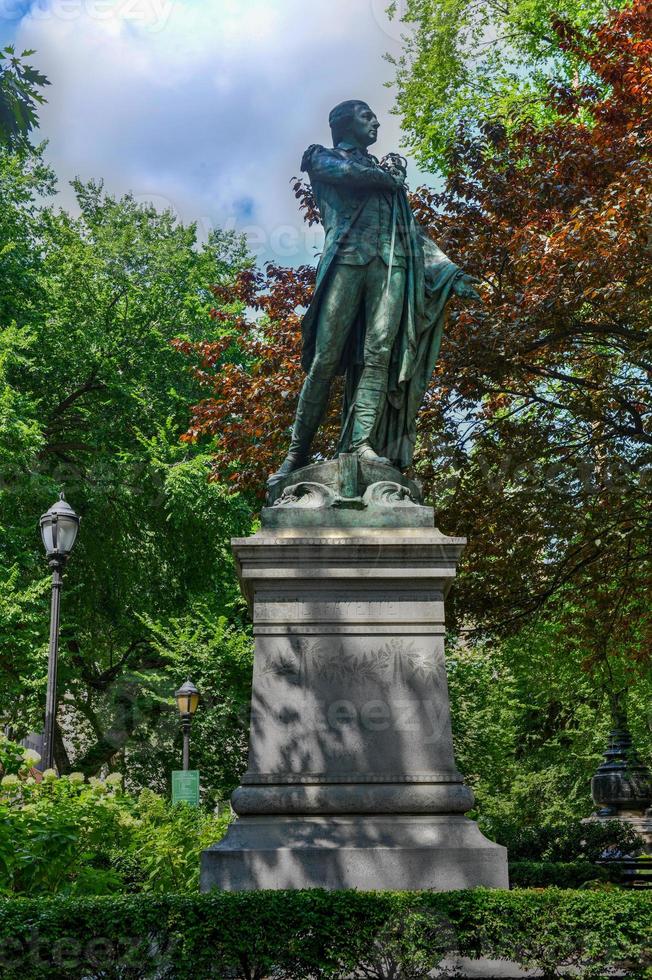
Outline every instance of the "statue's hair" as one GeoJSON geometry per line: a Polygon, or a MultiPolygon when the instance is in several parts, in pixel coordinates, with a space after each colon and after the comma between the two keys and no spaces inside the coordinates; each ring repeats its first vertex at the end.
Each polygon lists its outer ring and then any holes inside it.
{"type": "Polygon", "coordinates": [[[362,100],[348,100],[339,104],[330,111],[329,118],[329,124],[331,129],[333,142],[335,146],[341,140],[348,130],[356,107],[361,106],[366,108],[370,108],[368,104],[362,100]]]}

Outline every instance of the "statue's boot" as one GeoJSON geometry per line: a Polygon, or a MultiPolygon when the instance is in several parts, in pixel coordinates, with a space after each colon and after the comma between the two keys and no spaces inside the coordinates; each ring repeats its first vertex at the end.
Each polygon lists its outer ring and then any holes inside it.
{"type": "Polygon", "coordinates": [[[354,416],[351,439],[351,449],[364,461],[391,465],[391,461],[387,458],[378,455],[371,444],[371,439],[379,418],[384,400],[386,396],[387,380],[386,372],[381,369],[364,367],[355,397],[354,416]]]}
{"type": "Polygon", "coordinates": [[[330,381],[311,378],[309,375],[304,383],[298,403],[289,451],[286,458],[277,471],[268,477],[267,486],[272,486],[296,470],[306,465],[309,461],[309,453],[311,444],[318,427],[326,411],[330,388],[330,381]]]}

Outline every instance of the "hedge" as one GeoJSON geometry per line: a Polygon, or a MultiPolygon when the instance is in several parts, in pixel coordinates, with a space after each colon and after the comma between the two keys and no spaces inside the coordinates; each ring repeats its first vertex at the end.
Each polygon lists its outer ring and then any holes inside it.
{"type": "Polygon", "coordinates": [[[560,888],[578,888],[588,883],[609,881],[618,878],[618,870],[615,866],[611,873],[608,868],[596,865],[584,860],[569,862],[552,862],[524,860],[509,861],[509,876],[511,888],[536,888],[554,886],[560,888]]]}
{"type": "Polygon", "coordinates": [[[426,977],[446,954],[504,959],[539,968],[550,978],[564,963],[576,967],[578,977],[603,977],[611,967],[624,970],[628,977],[643,977],[652,960],[652,895],[618,890],[575,892],[556,889],[508,892],[481,889],[447,893],[267,892],[154,897],[142,895],[77,899],[0,899],[0,975],[7,980],[130,978],[244,978],[248,980],[366,976],[426,977]]]}

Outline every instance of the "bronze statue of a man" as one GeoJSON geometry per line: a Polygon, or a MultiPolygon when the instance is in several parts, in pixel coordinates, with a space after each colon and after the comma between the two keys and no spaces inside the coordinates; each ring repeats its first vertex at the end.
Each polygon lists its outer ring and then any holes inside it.
{"type": "Polygon", "coordinates": [[[327,408],[331,382],[336,374],[346,374],[342,429],[338,452],[354,452],[364,460],[389,463],[403,470],[411,462],[416,436],[416,416],[438,356],[446,304],[451,294],[479,299],[470,276],[448,259],[418,226],[407,199],[403,158],[391,154],[383,167],[366,149],[377,140],[379,121],[366,102],[353,100],[340,103],[329,115],[334,148],[313,145],[304,153],[301,169],[308,174],[326,233],[324,249],[318,267],[314,297],[302,323],[303,345],[302,363],[307,375],[301,391],[288,456],[269,482],[276,482],[309,462],[310,445],[327,408]]]}

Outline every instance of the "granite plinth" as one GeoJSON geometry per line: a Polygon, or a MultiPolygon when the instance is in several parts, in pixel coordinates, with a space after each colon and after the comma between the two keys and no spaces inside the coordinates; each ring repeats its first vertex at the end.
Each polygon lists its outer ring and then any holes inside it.
{"type": "Polygon", "coordinates": [[[230,829],[224,841],[202,854],[202,888],[218,887],[233,891],[267,889],[315,888],[373,890],[456,890],[482,885],[507,889],[508,881],[504,849],[488,842],[474,822],[464,816],[424,815],[361,817],[241,817],[230,829]]]}
{"type": "MultiPolygon", "coordinates": [[[[444,655],[444,605],[465,540],[442,535],[434,526],[433,509],[421,506],[415,484],[408,500],[401,493],[384,505],[404,514],[410,507],[429,512],[429,526],[418,527],[394,514],[385,527],[365,524],[376,503],[361,512],[361,526],[339,527],[326,515],[327,526],[269,526],[269,507],[259,533],[233,542],[242,588],[248,599],[254,623],[255,652],[248,770],[231,800],[238,818],[223,840],[202,854],[201,887],[237,890],[268,888],[448,889],[478,886],[508,887],[506,850],[487,840],[464,814],[473,806],[473,795],[455,766],[444,655]]],[[[344,459],[312,474],[319,487],[337,479],[335,497],[362,498],[375,483],[399,483],[400,474],[389,481],[344,459]]],[[[295,518],[302,504],[286,495],[286,511],[295,518]]],[[[324,507],[334,513],[342,508],[332,502],[324,507]]]]}

